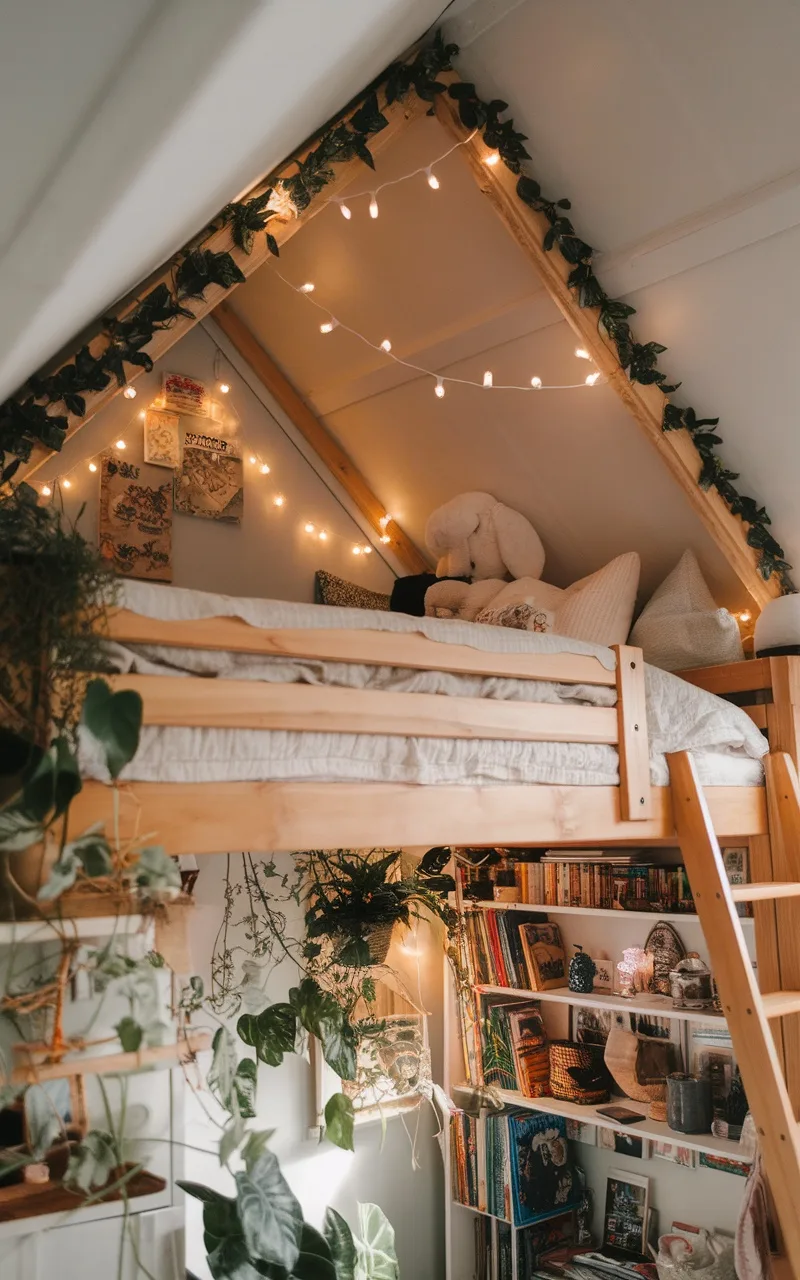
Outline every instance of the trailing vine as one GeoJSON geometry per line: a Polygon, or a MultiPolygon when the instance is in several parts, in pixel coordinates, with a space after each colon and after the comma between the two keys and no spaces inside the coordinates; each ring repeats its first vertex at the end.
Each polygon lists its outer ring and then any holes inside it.
{"type": "MultiPolygon", "coordinates": [[[[667,397],[679,390],[680,382],[671,382],[657,364],[666,347],[656,341],[637,342],[629,322],[636,308],[608,296],[593,271],[594,248],[578,234],[568,214],[572,206],[567,198],[547,199],[537,181],[523,172],[523,163],[531,158],[524,145],[527,137],[515,128],[512,119],[501,120],[509,105],[501,99],[481,100],[473,83],[442,83],[438,75],[450,69],[459,46],[445,43],[440,32],[407,63],[394,63],[368,88],[348,120],[335,123],[296,166],[298,170],[261,194],[229,204],[172,262],[172,289],[165,282],[155,287],[123,319],[108,318],[104,324],[105,347],[96,355],[85,345],[74,358],[51,375],[34,375],[18,395],[0,405],[0,466],[8,452],[25,462],[36,444],[60,451],[69,425],[66,413],[49,411],[60,406],[77,418],[86,414],[85,394],[104,390],[114,377],[120,387],[127,381],[126,366],[151,370],[153,363],[146,349],[157,330],[172,326],[178,317],[194,317],[186,301],[202,297],[210,284],[228,290],[246,279],[230,252],[207,248],[210,237],[227,227],[233,246],[250,255],[257,235],[265,233],[268,250],[277,257],[280,248],[267,226],[272,216],[305,210],[334,178],[334,165],[357,157],[374,169],[368,140],[388,125],[377,98],[381,87],[387,106],[412,94],[431,105],[445,91],[457,104],[462,125],[481,132],[487,146],[496,150],[506,167],[518,176],[517,195],[524,204],[545,216],[549,224],[543,242],[546,251],[557,249],[571,268],[567,281],[581,308],[598,308],[598,328],[614,345],[621,366],[633,383],[658,386],[667,397]]],[[[719,418],[699,417],[692,407],[682,408],[667,398],[662,419],[662,431],[687,430],[701,456],[700,489],[716,489],[731,511],[749,526],[745,540],[757,553],[759,571],[765,580],[776,574],[784,591],[794,591],[783,549],[770,530],[771,520],[764,507],[734,486],[739,474],[727,468],[716,450],[724,441],[715,431],[719,418]]]]}

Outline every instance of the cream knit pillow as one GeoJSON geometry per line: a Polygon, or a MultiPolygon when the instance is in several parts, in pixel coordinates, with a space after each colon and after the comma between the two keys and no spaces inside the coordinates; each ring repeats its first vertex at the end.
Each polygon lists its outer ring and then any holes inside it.
{"type": "Polygon", "coordinates": [[[742,660],[744,656],[738,624],[728,610],[716,606],[693,552],[687,549],[672,571],[656,590],[637,621],[630,635],[630,643],[641,647],[646,661],[667,671],[678,671],[692,667],[742,660]]]}
{"type": "Polygon", "coordinates": [[[564,589],[530,578],[523,578],[509,584],[500,591],[488,607],[493,611],[522,603],[553,617],[547,629],[557,634],[605,646],[626,642],[632,619],[639,579],[640,563],[638,555],[632,552],[621,555],[595,572],[564,589]]]}

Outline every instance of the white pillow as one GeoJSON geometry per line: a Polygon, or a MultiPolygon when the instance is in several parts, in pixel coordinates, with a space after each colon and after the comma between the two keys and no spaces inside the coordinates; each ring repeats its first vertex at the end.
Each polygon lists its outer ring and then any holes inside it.
{"type": "Polygon", "coordinates": [[[619,556],[595,572],[564,589],[530,578],[523,578],[509,584],[493,599],[489,608],[495,610],[518,604],[528,604],[536,610],[553,615],[549,629],[557,634],[605,646],[625,643],[629,632],[635,604],[640,568],[639,556],[632,552],[619,556]]]}
{"type": "Polygon", "coordinates": [[[727,609],[717,607],[702,574],[694,553],[687,549],[672,571],[656,590],[631,631],[630,643],[642,648],[646,662],[668,671],[678,671],[688,668],[742,660],[744,656],[738,624],[727,609]]]}

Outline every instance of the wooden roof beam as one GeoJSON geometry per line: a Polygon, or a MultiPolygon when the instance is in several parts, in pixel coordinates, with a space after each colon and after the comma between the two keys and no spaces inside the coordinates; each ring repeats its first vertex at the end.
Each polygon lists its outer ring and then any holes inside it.
{"type": "MultiPolygon", "coordinates": [[[[782,591],[776,574],[765,582],[757,566],[757,552],[746,543],[747,526],[740,517],[734,516],[721,496],[714,489],[702,490],[697,482],[703,462],[687,430],[662,431],[665,396],[658,386],[633,383],[621,367],[613,344],[599,332],[597,308],[581,308],[567,281],[571,267],[556,249],[546,253],[542,244],[550,225],[545,215],[529,208],[516,194],[517,177],[502,163],[487,166],[486,159],[490,152],[478,132],[471,133],[460,122],[458,103],[443,92],[435,100],[437,118],[455,141],[463,144],[459,149],[471,169],[477,183],[505,227],[535,267],[547,291],[594,362],[659,453],[713,539],[759,608],[782,591]]],[[[458,74],[449,72],[439,78],[457,84],[458,74]]]]}
{"type": "MultiPolygon", "coordinates": [[[[334,437],[301,397],[293,385],[229,303],[221,302],[215,309],[213,319],[303,437],[311,446],[379,537],[386,532],[381,521],[387,511],[361,473],[334,437]]],[[[429,571],[430,565],[414,543],[393,519],[388,528],[394,553],[411,574],[429,571]]]]}

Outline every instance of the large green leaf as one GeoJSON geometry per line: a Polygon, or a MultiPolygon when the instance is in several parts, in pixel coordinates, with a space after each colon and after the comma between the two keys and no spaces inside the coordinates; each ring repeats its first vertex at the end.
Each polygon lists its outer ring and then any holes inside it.
{"type": "Polygon", "coordinates": [[[180,865],[160,846],[150,846],[141,850],[138,861],[133,868],[138,887],[150,893],[162,892],[172,895],[181,889],[180,865]]]}
{"type": "Polygon", "coordinates": [[[232,1034],[224,1027],[220,1027],[215,1033],[212,1043],[213,1056],[206,1083],[223,1107],[230,1111],[232,1094],[234,1087],[234,1079],[237,1068],[237,1057],[235,1044],[232,1034]]]}
{"type": "Polygon", "coordinates": [[[323,990],[314,979],[305,978],[298,987],[291,989],[289,993],[290,1002],[296,1010],[302,1026],[320,1040],[325,1060],[341,1079],[351,1080],[355,1078],[357,1037],[354,1030],[346,1020],[345,1013],[332,994],[323,990]]]}
{"type": "Polygon", "coordinates": [[[269,1142],[275,1131],[270,1129],[261,1131],[250,1131],[244,1144],[241,1154],[249,1173],[252,1169],[253,1165],[257,1162],[267,1149],[269,1142]]]}
{"type": "Polygon", "coordinates": [[[309,1224],[303,1222],[299,1256],[292,1271],[292,1280],[338,1280],[337,1272],[328,1243],[322,1235],[309,1224]]]}
{"type": "Polygon", "coordinates": [[[277,1066],[281,1064],[284,1054],[294,1050],[297,1032],[297,1015],[291,1004],[280,1002],[269,1006],[258,1015],[245,1014],[240,1017],[237,1023],[237,1033],[244,1042],[255,1049],[258,1058],[269,1066],[277,1066]]]}
{"type": "Polygon", "coordinates": [[[79,866],[77,858],[70,854],[65,849],[59,859],[52,867],[48,879],[42,884],[37,893],[37,899],[41,901],[49,901],[58,897],[75,883],[79,866]]]}
{"type": "Polygon", "coordinates": [[[41,1085],[33,1084],[26,1091],[24,1098],[24,1108],[31,1151],[36,1159],[41,1159],[61,1134],[63,1129],[62,1123],[52,1100],[41,1085]]]}
{"type": "Polygon", "coordinates": [[[330,1097],[325,1107],[326,1136],[332,1143],[345,1150],[354,1150],[354,1114],[352,1100],[343,1093],[339,1092],[330,1097]]]}
{"type": "Polygon", "coordinates": [[[334,1022],[323,1021],[320,1025],[320,1037],[324,1059],[342,1080],[354,1080],[356,1076],[356,1052],[358,1040],[356,1030],[346,1021],[334,1022]]]}
{"type": "Polygon", "coordinates": [[[124,767],[134,756],[138,747],[142,718],[142,700],[139,694],[130,690],[122,690],[114,693],[103,679],[94,679],[88,683],[82,714],[83,722],[88,730],[103,748],[109,773],[116,780],[124,767]]]}
{"type": "Polygon", "coordinates": [[[328,1207],[325,1214],[323,1229],[325,1237],[329,1245],[336,1272],[336,1280],[355,1280],[356,1248],[352,1233],[348,1224],[336,1210],[328,1207]]]}
{"type": "Polygon", "coordinates": [[[60,737],[55,739],[51,747],[40,757],[34,770],[24,782],[22,807],[34,817],[43,820],[48,814],[52,818],[59,817],[82,787],[76,758],[66,739],[60,737]]]}
{"type": "Polygon", "coordinates": [[[95,1188],[104,1186],[118,1163],[112,1134],[99,1130],[91,1130],[85,1136],[83,1140],[70,1154],[64,1181],[66,1185],[76,1187],[86,1193],[95,1188]]]}
{"type": "Polygon", "coordinates": [[[96,823],[80,836],[65,846],[64,853],[74,855],[80,862],[86,875],[90,877],[99,877],[109,874],[112,870],[112,852],[111,847],[103,832],[103,823],[96,823]]]}
{"type": "Polygon", "coordinates": [[[355,1280],[399,1280],[399,1267],[395,1247],[395,1235],[394,1230],[382,1210],[377,1205],[369,1203],[363,1204],[359,1203],[358,1208],[360,1237],[356,1239],[357,1262],[355,1280]]]}
{"type": "Polygon", "coordinates": [[[144,1035],[143,1027],[131,1016],[126,1016],[116,1025],[115,1029],[125,1052],[137,1052],[141,1046],[144,1035]]]}
{"type": "Polygon", "coordinates": [[[298,1257],[303,1220],[301,1208],[281,1173],[277,1158],[271,1151],[266,1151],[248,1172],[238,1172],[235,1176],[237,1188],[237,1210],[250,1258],[284,1267],[290,1274],[298,1257]]]}

